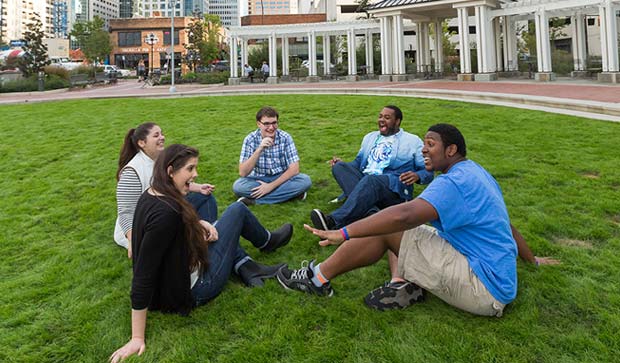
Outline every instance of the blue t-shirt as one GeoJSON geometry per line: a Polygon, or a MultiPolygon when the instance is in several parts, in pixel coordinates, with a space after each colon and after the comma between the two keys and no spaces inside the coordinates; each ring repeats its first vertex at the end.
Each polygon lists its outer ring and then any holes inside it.
{"type": "Polygon", "coordinates": [[[394,135],[387,136],[379,135],[375,141],[375,143],[368,156],[367,161],[367,166],[362,172],[367,175],[382,175],[385,168],[389,166],[393,153],[394,149],[393,145],[396,139],[394,135]]]}
{"type": "Polygon", "coordinates": [[[439,219],[430,222],[438,231],[440,236],[446,240],[458,251],[466,257],[472,270],[494,297],[503,304],[508,304],[516,297],[517,287],[516,262],[517,247],[511,231],[509,218],[500,187],[492,176],[483,168],[473,161],[465,160],[452,166],[446,174],[441,174],[418,196],[432,205],[438,213],[439,219]]]}

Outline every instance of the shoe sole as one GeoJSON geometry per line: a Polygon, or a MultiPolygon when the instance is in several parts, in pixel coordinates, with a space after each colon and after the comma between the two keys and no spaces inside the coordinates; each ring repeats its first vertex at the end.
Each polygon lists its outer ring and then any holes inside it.
{"type": "Polygon", "coordinates": [[[287,266],[286,262],[279,265],[279,266],[273,273],[261,275],[256,276],[249,281],[250,282],[246,284],[246,286],[251,287],[259,287],[264,286],[264,280],[272,278],[277,276],[278,271],[282,268],[287,266]]]}
{"type": "Polygon", "coordinates": [[[325,220],[321,211],[317,209],[313,209],[310,216],[313,224],[316,229],[320,229],[325,231],[328,230],[327,224],[325,220]]]}

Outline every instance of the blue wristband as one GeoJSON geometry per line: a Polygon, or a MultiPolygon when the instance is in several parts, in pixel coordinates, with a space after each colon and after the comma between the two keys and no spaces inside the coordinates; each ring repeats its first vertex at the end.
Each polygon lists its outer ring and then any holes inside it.
{"type": "Polygon", "coordinates": [[[342,228],[341,231],[345,240],[349,240],[350,239],[346,226],[342,228]]]}

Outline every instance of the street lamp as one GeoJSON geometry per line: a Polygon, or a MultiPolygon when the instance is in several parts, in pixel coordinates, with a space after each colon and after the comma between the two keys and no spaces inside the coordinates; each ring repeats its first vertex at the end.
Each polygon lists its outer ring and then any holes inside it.
{"type": "Polygon", "coordinates": [[[169,5],[171,9],[171,47],[171,71],[172,69],[171,78],[171,85],[169,89],[169,93],[176,93],[175,82],[175,60],[174,55],[175,57],[174,48],[175,39],[174,32],[174,18],[176,10],[176,6],[177,0],[170,0],[169,5]]]}
{"type": "Polygon", "coordinates": [[[159,40],[155,34],[153,33],[149,33],[145,38],[145,43],[150,45],[151,47],[151,58],[149,62],[149,75],[151,75],[153,70],[154,54],[154,44],[156,44],[159,40]]]}

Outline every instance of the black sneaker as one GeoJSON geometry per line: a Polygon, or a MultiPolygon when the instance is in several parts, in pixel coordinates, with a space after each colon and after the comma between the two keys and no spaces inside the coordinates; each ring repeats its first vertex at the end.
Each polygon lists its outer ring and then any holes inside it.
{"type": "Polygon", "coordinates": [[[318,209],[313,209],[310,214],[310,216],[312,223],[316,229],[325,230],[331,230],[335,228],[335,223],[332,217],[328,215],[326,215],[318,209]]]}
{"type": "Polygon", "coordinates": [[[382,286],[370,292],[364,299],[365,304],[369,307],[382,311],[394,309],[403,309],[415,303],[422,302],[425,298],[423,289],[411,282],[404,281],[402,282],[387,282],[382,286]]]}
{"type": "Polygon", "coordinates": [[[256,203],[255,199],[251,198],[243,197],[241,197],[236,200],[236,201],[245,204],[246,206],[250,206],[255,204],[256,203]]]}
{"type": "Polygon", "coordinates": [[[279,248],[284,246],[290,242],[293,232],[293,225],[289,223],[283,225],[278,229],[274,231],[271,231],[271,235],[269,240],[265,246],[260,251],[267,252],[272,252],[279,248]]]}
{"type": "Polygon", "coordinates": [[[299,270],[292,270],[287,267],[283,267],[277,272],[276,276],[281,285],[286,289],[291,290],[296,290],[321,296],[332,296],[334,292],[329,282],[319,287],[316,286],[311,280],[314,275],[313,271],[314,265],[314,260],[309,263],[307,261],[303,261],[299,270]]]}
{"type": "Polygon", "coordinates": [[[282,268],[286,267],[287,265],[283,263],[271,266],[261,264],[255,261],[250,259],[239,267],[238,272],[237,272],[242,281],[249,287],[259,287],[264,285],[264,280],[275,277],[276,273],[282,268]]]}

